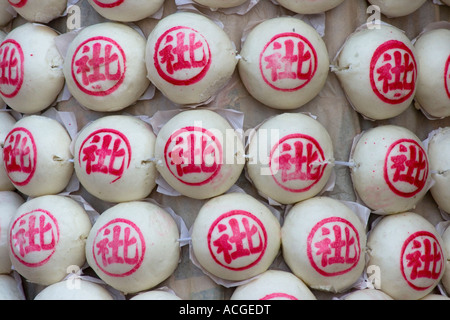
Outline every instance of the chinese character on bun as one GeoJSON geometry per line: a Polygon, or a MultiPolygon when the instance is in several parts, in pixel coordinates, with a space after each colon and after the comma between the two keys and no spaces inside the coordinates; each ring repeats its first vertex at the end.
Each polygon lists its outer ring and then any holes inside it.
{"type": "Polygon", "coordinates": [[[127,1],[119,0],[88,0],[89,4],[102,16],[107,19],[114,21],[127,22],[135,22],[149,17],[158,12],[162,7],[164,3],[164,0],[154,0],[150,1],[146,0],[125,0],[127,1]]]}
{"type": "Polygon", "coordinates": [[[414,44],[416,51],[417,60],[420,66],[420,75],[417,85],[417,91],[415,97],[418,107],[422,109],[425,113],[433,118],[442,118],[450,116],[450,27],[447,29],[434,29],[421,34],[414,44]]]}
{"type": "Polygon", "coordinates": [[[241,57],[238,66],[240,78],[251,96],[267,106],[277,109],[294,109],[302,106],[316,97],[323,87],[327,79],[329,68],[329,61],[328,52],[324,42],[316,30],[311,26],[299,19],[291,17],[279,17],[266,20],[254,27],[246,37],[240,52],[241,57]]]}
{"type": "Polygon", "coordinates": [[[150,194],[156,184],[156,169],[153,160],[156,137],[148,124],[136,117],[125,115],[112,115],[102,117],[92,122],[80,131],[76,139],[74,151],[74,165],[76,174],[79,180],[89,193],[100,199],[110,202],[119,202],[143,199],[150,194]]]}
{"type": "Polygon", "coordinates": [[[11,221],[8,231],[9,255],[13,268],[29,282],[44,285],[49,285],[63,280],[74,266],[81,268],[86,261],[85,252],[85,244],[92,225],[88,214],[80,204],[69,197],[57,195],[48,195],[31,199],[20,206],[17,210],[11,221]]]}
{"type": "Polygon", "coordinates": [[[103,112],[111,112],[121,110],[135,103],[144,93],[150,84],[146,76],[144,56],[145,50],[145,38],[137,31],[131,27],[118,22],[104,22],[85,27],[77,34],[70,44],[66,53],[63,71],[69,91],[80,104],[91,110],[103,112]]]}
{"type": "Polygon", "coordinates": [[[379,268],[378,279],[381,290],[396,300],[416,300],[422,298],[435,289],[443,276],[447,259],[447,253],[442,239],[432,224],[418,213],[406,212],[382,217],[374,226],[368,236],[368,266],[379,268]]]}
{"type": "Polygon", "coordinates": [[[0,84],[0,96],[7,105],[16,111],[29,114],[36,113],[45,109],[52,105],[63,88],[64,84],[64,75],[61,69],[64,62],[55,44],[55,38],[59,35],[55,30],[45,25],[32,23],[26,23],[11,30],[0,45],[0,63],[5,66],[2,75],[2,80],[0,84]]]}
{"type": "Polygon", "coordinates": [[[362,275],[365,265],[366,234],[364,222],[349,206],[344,203],[329,197],[315,197],[298,203],[289,210],[282,227],[282,248],[285,261],[294,274],[304,281],[310,287],[321,291],[334,292],[342,292],[350,288],[362,275]]]}
{"type": "Polygon", "coordinates": [[[117,204],[103,212],[93,225],[86,242],[86,257],[89,265],[99,277],[106,283],[125,294],[134,293],[151,289],[173,274],[178,265],[180,256],[179,233],[178,227],[173,218],[167,211],[150,202],[142,201],[131,201],[117,204]]]}
{"type": "Polygon", "coordinates": [[[315,14],[324,12],[333,9],[345,1],[343,0],[317,0],[313,1],[309,0],[276,0],[280,5],[294,12],[304,14],[315,14]]]}
{"type": "Polygon", "coordinates": [[[197,13],[183,12],[178,12],[169,15],[159,21],[148,37],[146,48],[146,63],[149,79],[168,99],[177,104],[185,105],[205,103],[217,93],[230,79],[235,69],[237,63],[236,50],[231,40],[222,28],[209,18],[197,13]]]}
{"type": "Polygon", "coordinates": [[[284,113],[269,119],[260,126],[250,140],[248,151],[247,173],[255,186],[264,195],[280,203],[286,204],[301,201],[319,194],[326,185],[333,171],[333,147],[331,138],[324,126],[318,121],[309,115],[298,113],[284,113]]]}
{"type": "Polygon", "coordinates": [[[352,152],[350,161],[352,165],[350,169],[353,186],[358,196],[363,203],[378,214],[390,214],[412,210],[424,196],[430,187],[431,177],[428,156],[421,141],[413,132],[403,127],[392,125],[385,125],[369,129],[356,138],[356,144],[352,152]]]}
{"type": "Polygon", "coordinates": [[[427,0],[367,0],[370,4],[378,6],[381,13],[385,15],[390,18],[406,16],[413,13],[421,7],[427,0]]]}
{"type": "Polygon", "coordinates": [[[202,206],[193,224],[191,236],[193,254],[195,259],[205,272],[218,281],[237,281],[249,279],[266,271],[279,253],[281,241],[279,221],[268,207],[251,196],[243,193],[227,193],[227,194],[211,199],[202,206]]]}
{"type": "Polygon", "coordinates": [[[346,95],[354,109],[366,118],[373,120],[389,119],[401,114],[411,105],[416,91],[416,82],[418,75],[418,65],[415,54],[415,50],[411,42],[401,29],[391,26],[382,24],[375,28],[361,27],[348,37],[337,57],[336,65],[332,69],[338,77],[346,95]]]}

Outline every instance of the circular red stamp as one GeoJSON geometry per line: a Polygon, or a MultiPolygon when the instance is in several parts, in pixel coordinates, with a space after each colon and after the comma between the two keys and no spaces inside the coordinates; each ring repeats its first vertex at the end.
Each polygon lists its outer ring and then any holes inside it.
{"type": "Polygon", "coordinates": [[[284,136],[279,142],[274,145],[270,153],[269,165],[272,176],[277,184],[282,188],[290,192],[298,193],[307,191],[320,181],[327,166],[327,164],[323,150],[317,140],[310,136],[298,133],[284,136]]]}
{"type": "Polygon", "coordinates": [[[95,36],[84,41],[76,48],[71,61],[71,71],[74,82],[81,91],[89,95],[98,96],[106,96],[112,93],[120,87],[124,80],[127,66],[125,53],[121,46],[114,40],[110,38],[102,36],[95,36]]]}
{"type": "Polygon", "coordinates": [[[360,237],[358,232],[351,222],[345,219],[338,217],[331,217],[319,221],[311,230],[307,239],[307,255],[311,265],[318,273],[324,276],[329,277],[341,275],[350,272],[359,262],[361,254],[360,237]]]}
{"type": "Polygon", "coordinates": [[[18,186],[24,186],[28,184],[33,177],[36,170],[37,162],[37,148],[32,133],[24,127],[18,127],[11,130],[8,134],[5,139],[3,150],[4,165],[8,176],[12,183],[18,186]]]}
{"type": "Polygon", "coordinates": [[[444,257],[445,257],[441,246],[435,235],[427,231],[419,231],[412,234],[407,238],[402,247],[400,260],[401,264],[400,266],[403,277],[410,287],[418,291],[425,290],[435,285],[444,271],[445,264],[444,257]]]}
{"type": "Polygon", "coordinates": [[[212,59],[210,46],[206,38],[198,31],[192,28],[184,26],[176,26],[163,33],[157,40],[155,45],[154,60],[154,65],[159,75],[166,81],[174,85],[181,86],[185,86],[194,84],[203,79],[207,73],[211,65],[212,59]]]}
{"type": "Polygon", "coordinates": [[[114,183],[122,177],[125,171],[129,168],[132,156],[132,151],[130,143],[126,135],[115,129],[103,128],[105,129],[99,129],[91,133],[82,143],[78,151],[78,162],[80,166],[84,168],[85,172],[89,175],[94,174],[98,174],[111,176],[111,180],[110,183],[114,183]]]}
{"type": "Polygon", "coordinates": [[[92,252],[96,265],[106,274],[113,277],[123,277],[131,275],[139,269],[144,259],[146,248],[145,240],[142,232],[138,226],[130,220],[121,218],[116,218],[103,225],[96,233],[92,246],[92,252]]]}
{"type": "Polygon", "coordinates": [[[24,7],[27,3],[28,0],[8,0],[9,4],[14,7],[19,8],[24,7]]]}
{"type": "Polygon", "coordinates": [[[450,54],[447,60],[444,71],[444,84],[446,92],[450,100],[450,54]]]}
{"type": "Polygon", "coordinates": [[[100,7],[105,8],[113,8],[121,5],[126,0],[93,0],[94,3],[100,7]]]}
{"type": "Polygon", "coordinates": [[[268,239],[265,227],[259,219],[251,213],[243,210],[233,210],[219,216],[211,225],[208,232],[207,239],[208,246],[211,256],[217,264],[230,270],[238,271],[248,269],[254,266],[261,260],[265,253],[268,239]]]}
{"type": "Polygon", "coordinates": [[[286,293],[280,292],[276,292],[267,295],[260,299],[261,300],[299,300],[294,296],[286,293]]]}
{"type": "Polygon", "coordinates": [[[214,179],[220,171],[223,161],[223,152],[221,143],[217,137],[210,131],[200,127],[190,126],[178,130],[170,136],[166,143],[164,151],[164,158],[168,169],[174,177],[184,184],[192,186],[200,186],[208,183],[214,179]]]}
{"type": "Polygon", "coordinates": [[[307,38],[297,33],[291,32],[286,32],[274,36],[264,47],[260,55],[259,62],[259,66],[262,78],[270,87],[276,90],[289,92],[299,90],[308,84],[314,76],[317,69],[318,61],[316,50],[307,38]]]}
{"type": "Polygon", "coordinates": [[[400,41],[394,40],[386,41],[376,49],[372,57],[370,64],[370,80],[371,86],[375,94],[384,102],[391,104],[399,104],[409,99],[415,92],[417,76],[417,65],[414,54],[406,44],[400,41]]]}
{"type": "Polygon", "coordinates": [[[12,98],[16,96],[21,89],[24,79],[24,54],[21,45],[16,41],[12,39],[7,39],[1,43],[0,48],[0,93],[7,98],[12,98]]]}
{"type": "Polygon", "coordinates": [[[38,267],[43,265],[50,260],[55,251],[60,238],[59,226],[55,217],[49,212],[42,209],[37,209],[30,212],[23,214],[13,221],[10,228],[10,248],[12,253],[17,260],[24,265],[28,267],[38,267]]]}
{"type": "Polygon", "coordinates": [[[391,191],[397,195],[405,198],[412,197],[421,191],[422,191],[426,184],[429,172],[429,165],[426,152],[417,141],[410,139],[400,139],[392,144],[388,149],[386,154],[384,166],[384,178],[391,191]]]}

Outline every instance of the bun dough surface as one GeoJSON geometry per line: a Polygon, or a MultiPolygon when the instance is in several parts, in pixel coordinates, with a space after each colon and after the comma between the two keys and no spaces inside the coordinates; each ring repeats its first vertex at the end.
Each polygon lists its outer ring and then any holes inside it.
{"type": "Polygon", "coordinates": [[[212,8],[230,8],[238,6],[243,4],[249,0],[200,0],[192,0],[195,2],[201,5],[203,5],[212,8]]]}
{"type": "Polygon", "coordinates": [[[14,277],[8,274],[0,274],[0,300],[4,301],[9,300],[26,300],[22,289],[14,277]]]}
{"type": "Polygon", "coordinates": [[[6,171],[10,180],[19,191],[27,195],[34,197],[49,194],[55,194],[60,192],[65,189],[68,184],[74,170],[73,163],[69,161],[72,157],[70,150],[71,138],[64,127],[56,120],[44,116],[36,115],[24,117],[16,122],[12,130],[8,133],[3,150],[3,155],[6,171]]]}
{"type": "Polygon", "coordinates": [[[11,267],[12,265],[9,256],[9,244],[7,239],[8,235],[8,230],[10,223],[18,208],[25,202],[23,198],[17,193],[12,191],[0,191],[0,274],[8,274],[12,271],[11,267]]]}
{"type": "Polygon", "coordinates": [[[149,289],[159,284],[173,273],[178,265],[180,255],[179,236],[178,227],[169,213],[152,203],[141,201],[131,201],[117,204],[102,213],[93,226],[86,243],[86,257],[89,265],[104,282],[125,294],[138,292],[149,289]]]}
{"type": "Polygon", "coordinates": [[[347,289],[356,282],[363,272],[365,265],[366,231],[365,227],[355,212],[342,202],[329,197],[315,197],[298,203],[291,208],[286,217],[282,229],[282,248],[285,261],[294,274],[304,281],[309,287],[319,290],[333,292],[341,292],[347,289]],[[333,247],[335,243],[340,243],[340,247],[333,247]]]}
{"type": "Polygon", "coordinates": [[[345,295],[344,300],[393,300],[390,296],[383,292],[383,291],[375,289],[361,289],[352,292],[347,295],[345,295]]]}
{"type": "Polygon", "coordinates": [[[393,215],[384,216],[372,229],[368,237],[368,265],[377,266],[381,275],[380,279],[380,288],[395,300],[416,300],[424,297],[434,289],[443,277],[447,254],[442,239],[432,224],[419,214],[410,212],[405,212],[393,215]],[[424,263],[423,257],[427,257],[429,263],[424,263]]]}
{"type": "Polygon", "coordinates": [[[121,110],[136,102],[144,93],[150,84],[146,76],[144,55],[146,40],[140,33],[129,26],[118,22],[104,22],[85,27],[78,33],[69,46],[66,55],[63,69],[67,85],[70,92],[80,104],[94,111],[109,112],[121,110]]]}
{"type": "Polygon", "coordinates": [[[164,4],[164,0],[154,0],[150,1],[148,0],[88,0],[89,4],[103,17],[114,21],[129,22],[133,22],[144,19],[151,16],[160,10],[164,4]]]}
{"type": "Polygon", "coordinates": [[[355,191],[364,204],[379,214],[391,214],[411,210],[423,198],[429,188],[431,177],[427,153],[422,143],[416,135],[406,128],[394,125],[384,125],[369,129],[362,134],[357,141],[351,156],[351,177],[355,191]]]}
{"type": "Polygon", "coordinates": [[[9,3],[17,13],[30,22],[47,23],[61,16],[64,12],[67,7],[68,0],[8,0],[9,3]]]}
{"type": "Polygon", "coordinates": [[[79,133],[75,142],[74,166],[77,177],[88,192],[100,199],[110,202],[122,202],[142,199],[149,195],[155,186],[156,172],[155,164],[151,160],[154,156],[154,150],[156,138],[150,126],[142,120],[132,116],[124,115],[114,115],[101,117],[88,125],[79,133]]]}
{"type": "Polygon", "coordinates": [[[277,109],[294,109],[302,106],[311,100],[320,92],[326,81],[329,69],[329,63],[328,52],[324,42],[315,29],[299,19],[291,17],[280,17],[265,20],[253,28],[247,36],[242,46],[238,68],[240,77],[248,92],[256,99],[267,106],[277,109]]]}
{"type": "Polygon", "coordinates": [[[0,84],[0,95],[4,102],[13,109],[22,113],[35,113],[43,110],[52,105],[63,88],[64,84],[64,75],[61,69],[63,63],[63,59],[58,50],[55,43],[55,38],[59,35],[56,31],[46,25],[30,23],[26,23],[11,30],[0,45],[0,50],[5,53],[0,56],[0,63],[5,64],[8,66],[5,70],[8,79],[0,84]],[[17,61],[17,63],[9,63],[9,61],[17,61]]]}
{"type": "Polygon", "coordinates": [[[153,290],[151,291],[143,292],[136,295],[129,299],[132,300],[182,300],[182,299],[173,293],[161,290],[153,290]]]}
{"type": "Polygon", "coordinates": [[[191,198],[202,199],[210,198],[226,192],[238,179],[244,167],[245,160],[241,158],[244,153],[243,144],[227,120],[217,113],[209,110],[188,110],[180,113],[169,120],[161,129],[157,135],[155,153],[156,159],[163,163],[157,166],[158,171],[167,183],[178,192],[191,198]]]}
{"type": "Polygon", "coordinates": [[[112,296],[104,286],[87,280],[77,279],[70,279],[55,283],[46,287],[35,296],[34,300],[113,300],[112,296]]]}
{"type": "Polygon", "coordinates": [[[274,270],[268,270],[250,282],[237,287],[230,298],[230,300],[316,300],[316,298],[309,288],[305,284],[304,282],[290,272],[274,270]]]}
{"type": "Polygon", "coordinates": [[[202,206],[194,222],[191,235],[193,252],[198,263],[208,272],[216,277],[231,281],[238,281],[248,279],[267,270],[279,252],[281,240],[279,222],[273,214],[266,206],[247,194],[237,193],[229,193],[210,200],[202,206]]]}
{"type": "Polygon", "coordinates": [[[11,116],[11,114],[7,112],[0,112],[0,191],[11,191],[15,189],[14,185],[12,183],[8,177],[4,164],[3,155],[3,148],[6,136],[13,127],[16,122],[15,118],[11,116]]]}
{"type": "Polygon", "coordinates": [[[443,245],[445,248],[447,256],[447,260],[445,262],[445,270],[443,276],[441,280],[443,286],[447,293],[450,293],[450,257],[450,227],[447,227],[442,235],[443,245]]]}
{"type": "Polygon", "coordinates": [[[376,5],[380,8],[381,13],[389,17],[399,17],[406,16],[414,12],[420,8],[427,0],[368,0],[369,4],[376,5]]]}
{"type": "Polygon", "coordinates": [[[392,118],[404,112],[411,104],[415,94],[419,68],[413,45],[407,36],[399,29],[395,27],[381,24],[379,29],[361,28],[349,36],[337,58],[337,65],[334,70],[348,98],[354,109],[368,119],[379,120],[392,118]]]}
{"type": "Polygon", "coordinates": [[[250,141],[248,150],[249,160],[247,164],[247,173],[258,190],[275,201],[285,204],[298,202],[317,195],[327,183],[333,170],[333,147],[331,138],[323,125],[310,116],[299,113],[283,113],[268,120],[260,126],[250,141]]]}
{"type": "Polygon", "coordinates": [[[56,195],[47,195],[29,200],[19,207],[11,221],[8,238],[10,248],[9,255],[14,269],[30,282],[43,285],[49,285],[61,281],[69,272],[70,267],[77,266],[81,268],[86,261],[85,252],[86,239],[92,226],[88,215],[80,204],[68,197],[56,195]]]}
{"type": "Polygon", "coordinates": [[[420,66],[420,76],[418,80],[415,98],[421,108],[429,115],[436,118],[441,118],[450,116],[450,29],[436,29],[424,33],[418,38],[414,44],[416,51],[417,60],[420,66]]]}
{"type": "Polygon", "coordinates": [[[294,12],[304,14],[315,14],[324,12],[334,8],[341,4],[345,0],[312,0],[314,1],[308,0],[276,0],[280,5],[294,12]]]}
{"type": "Polygon", "coordinates": [[[168,99],[177,104],[186,105],[204,103],[218,92],[230,79],[237,64],[236,50],[229,36],[215,22],[200,14],[185,12],[178,12],[165,17],[159,22],[148,36],[146,48],[146,62],[148,77],[151,81],[168,99]]]}

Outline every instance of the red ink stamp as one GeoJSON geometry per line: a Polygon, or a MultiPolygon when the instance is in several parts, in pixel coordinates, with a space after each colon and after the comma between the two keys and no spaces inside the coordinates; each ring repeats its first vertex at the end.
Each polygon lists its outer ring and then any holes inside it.
{"type": "Polygon", "coordinates": [[[445,89],[450,100],[450,56],[449,56],[446,62],[444,74],[444,81],[445,89]]]}
{"type": "Polygon", "coordinates": [[[200,186],[206,184],[215,178],[221,168],[223,160],[223,153],[221,143],[213,133],[203,128],[197,127],[186,127],[178,130],[170,136],[165,146],[164,154],[165,162],[171,174],[184,184],[192,186],[200,186]]]}
{"type": "Polygon", "coordinates": [[[384,178],[390,189],[396,194],[402,197],[412,197],[421,191],[425,186],[429,172],[429,167],[427,155],[425,151],[415,140],[407,139],[402,139],[393,143],[389,148],[385,157],[384,172],[384,178]]]}
{"type": "Polygon", "coordinates": [[[79,165],[85,168],[85,172],[89,175],[96,173],[106,175],[110,175],[112,179],[111,183],[113,183],[121,178],[125,170],[129,168],[132,156],[131,146],[126,136],[119,131],[112,129],[100,129],[93,132],[84,140],[79,149],[78,156],[79,165]]]}
{"type": "Polygon", "coordinates": [[[15,97],[20,90],[22,86],[24,78],[24,54],[22,48],[18,42],[12,39],[7,39],[1,43],[0,48],[0,92],[4,97],[11,98],[15,97]]]}
{"type": "Polygon", "coordinates": [[[391,40],[384,43],[377,48],[372,57],[370,65],[370,80],[371,86],[375,94],[383,101],[390,104],[399,104],[409,99],[414,94],[417,77],[417,64],[413,52],[402,42],[395,40],[391,40]]]}
{"type": "Polygon", "coordinates": [[[307,253],[311,266],[320,274],[327,277],[341,275],[351,271],[358,263],[360,259],[361,251],[359,234],[353,224],[347,220],[339,217],[331,217],[322,220],[315,225],[308,236],[307,243],[307,253]]]}
{"type": "Polygon", "coordinates": [[[100,7],[105,8],[111,8],[116,7],[121,5],[125,0],[93,0],[94,3],[100,7]]]}
{"type": "Polygon", "coordinates": [[[204,78],[210,67],[212,58],[209,44],[204,36],[196,30],[189,27],[181,26],[177,26],[168,30],[159,37],[155,45],[154,65],[158,73],[163,79],[172,84],[182,86],[194,84],[204,78]]]}
{"type": "Polygon", "coordinates": [[[327,165],[323,150],[320,145],[313,137],[302,134],[291,134],[282,138],[272,149],[270,155],[269,165],[273,178],[278,185],[285,190],[298,193],[307,191],[313,187],[322,177],[327,165]]]}
{"type": "Polygon", "coordinates": [[[124,81],[126,69],[126,55],[122,48],[117,42],[110,38],[102,36],[96,36],[88,39],[81,43],[76,49],[72,58],[72,66],[71,70],[73,79],[78,88],[83,92],[90,95],[99,96],[106,96],[117,90],[124,81]]]}
{"type": "Polygon", "coordinates": [[[255,216],[249,212],[241,210],[234,210],[223,214],[214,221],[209,230],[207,240],[210,253],[215,262],[225,268],[238,271],[250,268],[258,263],[264,255],[267,245],[267,233],[265,228],[261,221],[255,216]]]}
{"type": "Polygon", "coordinates": [[[272,38],[265,46],[260,55],[260,72],[265,82],[271,87],[276,90],[289,92],[299,90],[308,84],[314,76],[317,69],[318,60],[316,50],[308,40],[300,34],[294,33],[281,33],[272,38]]]}
{"type": "Polygon", "coordinates": [[[8,0],[9,4],[14,7],[19,8],[20,8],[26,5],[28,0],[8,0]]]}
{"type": "Polygon", "coordinates": [[[93,242],[92,248],[92,252],[96,265],[106,274],[115,277],[124,277],[130,275],[139,269],[143,261],[146,249],[146,245],[144,237],[138,226],[128,219],[117,218],[108,222],[98,230],[93,242]]]}
{"type": "Polygon", "coordinates": [[[60,237],[58,224],[56,218],[48,211],[41,209],[37,209],[22,215],[13,221],[10,230],[10,247],[14,257],[24,265],[28,267],[38,267],[43,265],[51,258],[55,251],[60,237]]]}
{"type": "Polygon", "coordinates": [[[440,277],[444,270],[444,255],[439,242],[432,233],[425,231],[419,231],[409,236],[402,246],[401,255],[401,271],[404,278],[407,282],[409,286],[416,290],[425,290],[436,284],[436,282],[440,277]]]}
{"type": "Polygon", "coordinates": [[[36,169],[37,159],[37,149],[32,133],[25,128],[19,127],[10,131],[6,137],[5,140],[3,152],[4,163],[7,174],[9,178],[15,185],[22,186],[27,185],[33,177],[36,169]]]}
{"type": "Polygon", "coordinates": [[[261,300],[299,300],[294,296],[286,293],[280,292],[275,292],[277,293],[272,293],[267,295],[260,299],[261,300]]]}

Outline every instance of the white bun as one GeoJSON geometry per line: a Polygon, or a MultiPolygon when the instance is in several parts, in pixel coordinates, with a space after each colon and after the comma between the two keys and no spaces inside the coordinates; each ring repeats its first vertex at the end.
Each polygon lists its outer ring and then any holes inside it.
{"type": "Polygon", "coordinates": [[[164,0],[154,0],[150,1],[146,0],[129,0],[125,1],[115,0],[88,0],[89,4],[102,16],[107,19],[115,21],[128,22],[134,22],[151,16],[159,11],[162,7],[164,3],[164,0]]]}
{"type": "Polygon", "coordinates": [[[345,1],[343,0],[318,0],[314,1],[306,0],[277,0],[280,5],[294,12],[304,14],[315,14],[324,12],[333,9],[345,1]]]}

